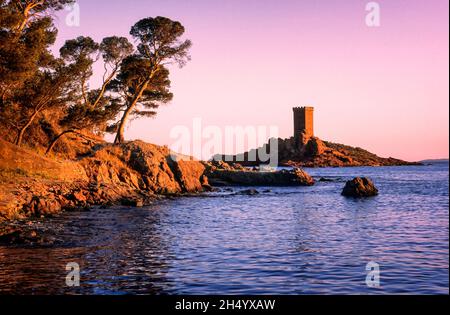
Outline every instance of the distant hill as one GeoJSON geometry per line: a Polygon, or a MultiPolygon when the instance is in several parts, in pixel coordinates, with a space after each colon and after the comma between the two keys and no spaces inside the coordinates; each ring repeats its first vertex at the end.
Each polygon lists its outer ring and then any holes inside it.
{"type": "Polygon", "coordinates": [[[449,159],[448,158],[444,158],[442,159],[430,159],[421,161],[421,163],[428,164],[445,163],[449,163],[449,159]]]}

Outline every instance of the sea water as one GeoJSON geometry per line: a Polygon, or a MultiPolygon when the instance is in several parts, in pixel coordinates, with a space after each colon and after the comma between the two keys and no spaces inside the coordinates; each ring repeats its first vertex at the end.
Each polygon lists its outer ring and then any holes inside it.
{"type": "Polygon", "coordinates": [[[150,207],[140,208],[119,207],[110,209],[94,209],[90,212],[66,213],[58,217],[37,222],[54,233],[58,239],[58,245],[37,247],[0,247],[0,293],[39,294],[402,294],[406,293],[427,294],[449,294],[449,173],[448,162],[423,166],[338,168],[306,169],[318,182],[312,187],[257,188],[260,194],[251,196],[236,194],[245,187],[226,189],[200,196],[161,201],[150,207]],[[380,190],[380,196],[366,199],[345,198],[340,194],[346,181],[357,176],[369,176],[380,190]],[[68,286],[66,266],[72,262],[80,266],[80,286],[68,286]],[[377,285],[369,282],[371,269],[367,266],[378,266],[377,285]],[[318,181],[322,176],[326,181],[318,181]]]}

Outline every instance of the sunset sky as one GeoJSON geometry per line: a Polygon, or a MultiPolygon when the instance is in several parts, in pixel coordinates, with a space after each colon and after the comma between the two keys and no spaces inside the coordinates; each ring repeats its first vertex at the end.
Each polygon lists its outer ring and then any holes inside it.
{"type": "MultiPolygon", "coordinates": [[[[315,134],[322,139],[362,147],[384,157],[391,156],[408,160],[448,157],[449,127],[448,0],[390,0],[378,1],[381,8],[381,27],[368,27],[365,22],[367,1],[355,0],[290,1],[260,0],[80,0],[80,27],[70,27],[65,24],[66,11],[58,14],[57,25],[59,32],[57,48],[66,40],[81,35],[88,35],[99,41],[104,37],[113,35],[128,36],[130,27],[141,18],[160,15],[179,21],[186,27],[186,38],[192,39],[191,61],[184,69],[172,69],[171,77],[174,100],[168,105],[161,108],[156,119],[144,119],[132,122],[125,135],[129,139],[139,139],[158,144],[171,144],[170,131],[174,126],[183,125],[192,128],[193,118],[201,118],[204,125],[224,126],[279,126],[279,137],[290,137],[293,131],[292,106],[315,106],[315,134]]],[[[98,83],[100,73],[92,83],[98,83]]]]}

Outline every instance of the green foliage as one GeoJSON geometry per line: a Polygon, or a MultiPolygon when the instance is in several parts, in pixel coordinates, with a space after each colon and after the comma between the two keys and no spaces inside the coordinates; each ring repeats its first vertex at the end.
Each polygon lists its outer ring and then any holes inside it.
{"type": "Polygon", "coordinates": [[[192,45],[191,40],[180,41],[180,37],[184,34],[185,30],[180,22],[170,20],[169,18],[159,16],[155,18],[149,18],[143,19],[136,23],[131,29],[130,34],[140,42],[138,46],[139,54],[148,60],[152,66],[157,66],[161,64],[176,63],[181,67],[185,65],[190,59],[188,51],[192,45]]]}
{"type": "Polygon", "coordinates": [[[0,91],[4,103],[9,96],[18,88],[22,86],[26,80],[31,78],[41,67],[45,67],[54,59],[48,49],[55,42],[57,31],[54,27],[51,15],[52,11],[63,9],[63,6],[74,2],[74,0],[2,0],[0,6],[0,91]]]}
{"type": "Polygon", "coordinates": [[[77,78],[73,87],[71,97],[67,101],[68,108],[67,114],[61,121],[61,125],[68,129],[85,130],[91,131],[96,127],[101,126],[103,130],[107,122],[112,120],[117,116],[120,106],[117,97],[107,94],[107,88],[116,75],[124,58],[133,51],[133,46],[126,38],[120,37],[108,37],[104,39],[100,45],[88,37],[78,37],[77,39],[67,41],[60,51],[62,57],[65,63],[65,68],[67,72],[71,73],[72,78],[77,78]],[[87,83],[93,73],[91,68],[101,53],[105,70],[102,87],[99,89],[88,90],[87,83]]]}
{"type": "MultiPolygon", "coordinates": [[[[54,69],[56,62],[49,49],[55,41],[57,33],[50,15],[46,10],[59,9],[58,2],[30,1],[1,1],[0,6],[1,17],[0,22],[0,116],[0,125],[17,130],[16,143],[20,144],[23,136],[40,111],[46,108],[48,104],[53,104],[54,95],[50,98],[47,93],[38,96],[39,92],[43,92],[48,85],[50,74],[54,69]]],[[[58,88],[53,93],[58,93],[58,88]]]]}
{"type": "Polygon", "coordinates": [[[103,61],[110,66],[117,67],[120,63],[123,60],[132,53],[134,48],[132,44],[128,40],[127,38],[123,37],[111,36],[113,37],[108,37],[104,38],[99,48],[102,54],[103,61]]]}
{"type": "MultiPolygon", "coordinates": [[[[116,80],[111,85],[111,90],[122,94],[125,100],[124,105],[130,104],[139,91],[142,84],[146,80],[148,75],[151,71],[147,61],[143,58],[136,55],[131,55],[123,61],[121,71],[116,80]]],[[[172,100],[173,96],[169,89],[170,87],[169,72],[165,67],[161,67],[155,74],[145,90],[143,90],[142,95],[139,100],[138,105],[134,109],[132,113],[133,115],[144,116],[151,116],[157,113],[155,111],[162,103],[166,103],[172,100]]]]}
{"type": "Polygon", "coordinates": [[[146,18],[136,23],[129,32],[138,43],[136,51],[127,38],[115,36],[106,37],[99,43],[87,36],[82,36],[66,41],[60,51],[60,57],[54,57],[49,48],[55,43],[57,31],[53,23],[52,14],[75,0],[0,0],[0,136],[19,145],[24,141],[39,141],[41,145],[49,144],[48,151],[66,134],[72,133],[86,139],[91,139],[94,134],[100,136],[107,132],[117,132],[116,142],[123,141],[124,128],[128,121],[140,117],[155,117],[158,107],[171,101],[174,95],[170,92],[169,65],[173,64],[183,67],[190,58],[188,52],[192,42],[188,40],[181,40],[185,30],[181,23],[164,17],[146,18]],[[92,90],[89,86],[89,82],[94,74],[95,63],[103,63],[103,80],[101,86],[92,90]],[[48,139],[42,139],[34,135],[43,132],[48,139]],[[36,126],[41,127],[41,132],[36,131],[36,126]]]}
{"type": "Polygon", "coordinates": [[[115,143],[124,142],[124,129],[128,120],[139,117],[150,117],[156,115],[156,109],[162,104],[169,102],[173,97],[170,88],[169,72],[166,66],[175,63],[182,68],[190,58],[188,51],[192,44],[189,40],[181,41],[180,39],[185,30],[181,23],[164,17],[142,19],[131,28],[130,34],[138,41],[137,53],[128,57],[123,61],[120,73],[112,84],[111,89],[122,96],[124,113],[119,122],[113,125],[117,133],[115,143]]]}

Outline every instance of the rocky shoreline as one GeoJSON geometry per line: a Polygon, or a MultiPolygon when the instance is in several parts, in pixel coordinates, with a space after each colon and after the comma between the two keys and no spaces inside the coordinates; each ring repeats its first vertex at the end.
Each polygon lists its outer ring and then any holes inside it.
{"type": "Polygon", "coordinates": [[[62,211],[81,210],[94,206],[110,206],[115,205],[138,206],[148,205],[162,196],[178,195],[188,193],[196,193],[211,189],[206,178],[203,174],[205,169],[202,163],[194,160],[170,159],[173,155],[168,148],[137,141],[117,146],[105,143],[93,148],[91,153],[74,161],[60,161],[45,158],[26,149],[22,149],[5,142],[1,143],[3,154],[0,193],[0,220],[13,220],[31,217],[51,216],[62,211]],[[18,162],[16,156],[21,158],[18,162]]]}
{"type": "MultiPolygon", "coordinates": [[[[212,191],[221,186],[244,186],[248,187],[267,186],[311,186],[315,184],[315,180],[301,168],[273,172],[253,170],[236,163],[226,163],[222,161],[203,162],[171,152],[168,148],[137,141],[116,145],[104,142],[97,145],[77,158],[67,160],[43,157],[32,150],[21,148],[0,139],[0,221],[24,220],[30,217],[48,217],[64,211],[83,211],[95,206],[110,207],[115,205],[137,207],[149,205],[160,199],[212,191]]],[[[325,158],[331,149],[318,139],[314,138],[309,141],[304,154],[318,158],[325,158]]],[[[285,164],[295,167],[311,166],[306,161],[289,163],[285,164]]],[[[327,181],[322,178],[318,181],[327,181]]]]}
{"type": "MultiPolygon", "coordinates": [[[[272,186],[313,185],[314,181],[307,173],[301,170],[274,172],[263,172],[247,169],[239,165],[231,165],[221,162],[203,162],[171,152],[168,148],[137,141],[127,143],[118,146],[106,143],[99,144],[90,151],[76,159],[65,160],[44,157],[31,150],[20,148],[10,143],[0,140],[0,244],[12,245],[51,246],[57,243],[57,238],[52,231],[46,231],[45,226],[39,223],[41,218],[52,217],[66,211],[88,211],[95,207],[112,207],[116,206],[143,207],[164,199],[182,196],[195,196],[203,192],[215,191],[214,186],[232,185],[243,186],[272,186]]],[[[256,190],[245,190],[237,194],[250,195],[259,194],[256,190]]]]}
{"type": "Polygon", "coordinates": [[[118,146],[106,143],[95,146],[91,151],[75,160],[62,160],[46,158],[33,152],[2,141],[0,148],[2,155],[0,181],[0,221],[23,220],[30,217],[46,217],[55,215],[63,211],[83,211],[95,206],[109,207],[116,205],[140,207],[152,204],[156,200],[163,198],[205,192],[214,190],[213,186],[233,185],[244,186],[308,186],[314,184],[314,180],[305,172],[300,170],[273,172],[262,172],[246,169],[239,165],[232,166],[222,162],[203,162],[171,152],[168,148],[137,141],[127,143],[118,146]]]}
{"type": "MultiPolygon", "coordinates": [[[[326,178],[315,179],[299,167],[291,170],[269,171],[247,168],[237,163],[229,164],[222,161],[203,162],[171,152],[168,148],[137,141],[116,145],[105,143],[98,144],[89,151],[75,159],[66,160],[54,158],[47,158],[34,152],[0,140],[0,244],[13,245],[50,246],[58,240],[51,232],[45,231],[45,225],[38,224],[41,218],[56,216],[65,211],[88,211],[95,207],[107,208],[116,206],[139,207],[148,206],[162,199],[184,196],[200,196],[200,193],[217,191],[217,187],[227,187],[231,186],[246,187],[311,186],[317,182],[331,181],[326,178]]],[[[359,197],[376,195],[378,192],[371,182],[365,183],[363,179],[355,179],[354,184],[348,187],[343,194],[359,197]]],[[[260,195],[259,191],[253,188],[235,192],[240,195],[260,195]]]]}
{"type": "MultiPolygon", "coordinates": [[[[244,187],[311,186],[318,182],[331,180],[326,178],[314,179],[301,168],[277,171],[263,171],[247,168],[237,163],[228,163],[221,161],[204,162],[172,152],[167,148],[138,141],[115,145],[104,142],[97,145],[74,159],[47,158],[31,150],[18,147],[0,139],[0,224],[0,242],[39,242],[39,234],[26,223],[31,218],[41,218],[55,216],[64,211],[87,211],[93,207],[108,207],[117,206],[140,207],[150,205],[159,200],[181,196],[193,196],[217,190],[215,187],[240,186],[244,187]],[[10,222],[18,222],[19,228],[10,222]]],[[[307,147],[307,154],[317,157],[326,157],[326,150],[319,139],[313,138],[307,147]]],[[[376,195],[372,186],[364,187],[357,180],[354,185],[355,195],[376,195]]],[[[260,194],[256,189],[247,189],[237,194],[250,195],[260,194]]],[[[286,163],[292,166],[310,166],[303,161],[302,163],[286,163]]]]}

